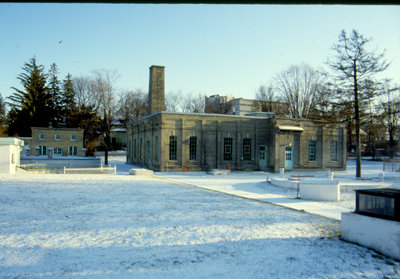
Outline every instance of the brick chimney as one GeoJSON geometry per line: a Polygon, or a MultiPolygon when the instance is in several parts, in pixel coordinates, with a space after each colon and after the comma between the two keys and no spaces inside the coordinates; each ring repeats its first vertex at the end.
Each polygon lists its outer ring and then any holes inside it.
{"type": "Polygon", "coordinates": [[[148,104],[148,114],[152,114],[161,111],[165,111],[165,101],[164,78],[164,72],[165,66],[158,66],[154,65],[150,67],[150,79],[149,83],[148,104]]]}

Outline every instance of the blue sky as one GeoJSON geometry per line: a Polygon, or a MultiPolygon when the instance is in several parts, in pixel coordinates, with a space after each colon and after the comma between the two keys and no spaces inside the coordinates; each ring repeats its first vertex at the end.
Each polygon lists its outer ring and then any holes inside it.
{"type": "Polygon", "coordinates": [[[334,54],[330,47],[336,42],[342,29],[351,32],[352,28],[373,39],[370,46],[381,51],[386,50],[386,56],[393,64],[381,77],[391,78],[400,84],[400,6],[289,5],[203,5],[105,4],[26,4],[0,3],[0,93],[4,98],[13,92],[10,87],[22,88],[17,79],[25,62],[36,55],[38,63],[48,68],[54,61],[59,68],[61,79],[69,72],[74,76],[89,75],[92,71],[100,69],[115,70],[119,73],[118,86],[121,90],[148,89],[149,69],[151,65],[165,65],[166,92],[201,93],[207,95],[217,94],[248,98],[253,98],[258,87],[271,81],[274,75],[294,64],[305,62],[316,68],[323,67],[328,55],[334,54]]]}

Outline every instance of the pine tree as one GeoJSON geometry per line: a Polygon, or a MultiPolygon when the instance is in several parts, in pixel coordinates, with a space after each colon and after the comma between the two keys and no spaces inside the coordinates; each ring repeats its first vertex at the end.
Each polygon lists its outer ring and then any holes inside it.
{"type": "Polygon", "coordinates": [[[23,89],[12,87],[14,94],[8,97],[11,108],[9,115],[9,121],[8,134],[11,136],[15,135],[24,136],[31,136],[31,126],[46,127],[52,120],[54,108],[52,102],[51,103],[53,96],[49,93],[49,89],[47,86],[47,76],[42,65],[37,65],[36,59],[34,56],[29,62],[25,63],[24,67],[22,68],[24,72],[17,77],[21,84],[23,89]]]}
{"type": "Polygon", "coordinates": [[[66,113],[68,114],[68,111],[72,111],[75,107],[76,106],[75,101],[75,95],[74,86],[71,74],[68,73],[66,77],[63,81],[62,89],[62,103],[66,113]]]}
{"type": "Polygon", "coordinates": [[[3,98],[0,93],[0,136],[5,136],[5,132],[6,116],[6,105],[3,98]]]}
{"type": "Polygon", "coordinates": [[[51,121],[54,126],[58,126],[58,122],[62,121],[61,113],[63,109],[63,105],[62,100],[61,91],[60,87],[61,83],[58,78],[58,68],[57,66],[54,62],[50,67],[49,73],[48,76],[48,91],[51,97],[51,99],[49,102],[49,107],[53,109],[50,113],[51,121]]]}

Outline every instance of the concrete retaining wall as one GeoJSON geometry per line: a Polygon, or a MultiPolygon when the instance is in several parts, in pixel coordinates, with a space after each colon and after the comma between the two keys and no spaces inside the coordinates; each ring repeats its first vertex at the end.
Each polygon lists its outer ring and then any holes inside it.
{"type": "Polygon", "coordinates": [[[322,181],[316,180],[309,181],[300,181],[300,196],[302,199],[322,201],[340,201],[340,182],[337,180],[326,180],[322,181]]]}
{"type": "Polygon", "coordinates": [[[371,217],[349,212],[350,213],[342,213],[342,239],[359,244],[373,249],[383,254],[394,258],[400,261],[400,222],[393,221],[372,217],[371,217]]]}

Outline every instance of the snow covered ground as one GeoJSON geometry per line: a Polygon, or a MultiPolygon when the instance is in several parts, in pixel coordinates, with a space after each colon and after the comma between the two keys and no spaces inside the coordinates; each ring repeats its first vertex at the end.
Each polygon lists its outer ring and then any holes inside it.
{"type": "MultiPolygon", "coordinates": [[[[266,183],[267,174],[263,172],[235,172],[227,176],[213,176],[203,173],[156,173],[154,177],[128,176],[128,170],[133,167],[124,163],[124,157],[111,157],[110,161],[117,165],[117,175],[74,175],[36,174],[0,175],[0,278],[400,278],[400,263],[366,248],[339,240],[340,223],[335,216],[336,212],[353,210],[354,205],[353,194],[344,194],[344,201],[333,203],[322,203],[297,200],[295,191],[276,187],[266,183]],[[309,214],[289,207],[316,213],[309,214]]],[[[377,183],[382,169],[382,163],[363,162],[363,176],[372,180],[358,181],[354,179],[354,163],[350,160],[348,170],[335,175],[348,184],[377,183]]],[[[396,173],[385,173],[385,183],[397,188],[400,184],[400,175],[396,173]]],[[[322,176],[325,172],[319,172],[312,175],[322,176]]]]}

